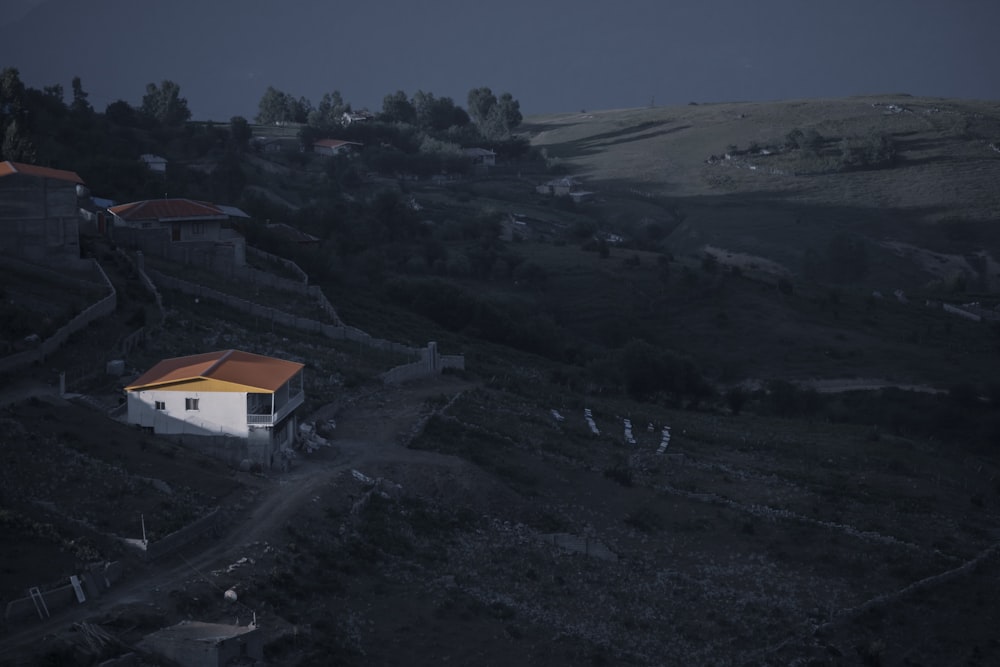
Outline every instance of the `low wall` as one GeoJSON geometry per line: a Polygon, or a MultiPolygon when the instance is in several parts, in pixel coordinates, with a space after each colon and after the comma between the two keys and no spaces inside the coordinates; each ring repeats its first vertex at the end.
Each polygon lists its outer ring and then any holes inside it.
{"type": "Polygon", "coordinates": [[[153,295],[160,314],[160,322],[166,322],[166,310],[163,304],[162,296],[156,286],[145,271],[145,267],[144,258],[141,251],[137,251],[135,262],[130,255],[120,248],[116,250],[136,271],[144,288],[153,295]]]}
{"type": "MultiPolygon", "coordinates": [[[[98,597],[122,577],[123,569],[121,563],[116,561],[89,567],[79,576],[87,600],[98,597]]],[[[49,613],[53,614],[68,607],[79,604],[72,583],[41,591],[41,596],[49,613]]],[[[7,606],[4,617],[6,621],[41,620],[34,601],[30,596],[10,601],[7,606]]]]}
{"type": "Polygon", "coordinates": [[[196,520],[184,527],[154,542],[149,542],[143,547],[134,540],[128,540],[126,544],[138,546],[144,559],[148,561],[154,560],[174,552],[208,533],[216,532],[221,522],[220,510],[216,507],[208,514],[196,520]]]}
{"type": "Polygon", "coordinates": [[[187,294],[216,301],[234,309],[282,326],[320,334],[334,340],[350,340],[371,347],[404,355],[415,356],[421,353],[421,349],[373,337],[357,328],[343,325],[324,323],[308,318],[295,315],[268,306],[264,306],[248,300],[226,294],[199,284],[189,282],[149,269],[148,272],[155,282],[167,288],[177,290],[187,294]]]}
{"type": "MultiPolygon", "coordinates": [[[[117,307],[117,292],[96,259],[91,260],[101,275],[109,291],[108,295],[95,303],[74,317],[51,336],[43,341],[34,349],[8,356],[0,359],[0,373],[10,372],[33,364],[42,362],[60,348],[68,339],[71,335],[83,329],[94,321],[113,314],[117,307]]],[[[88,283],[89,288],[94,286],[88,283]]]]}
{"type": "Polygon", "coordinates": [[[465,370],[464,355],[438,355],[435,343],[429,343],[427,348],[417,348],[374,337],[361,330],[342,323],[331,305],[327,302],[329,310],[324,309],[335,320],[336,324],[324,323],[308,318],[295,315],[221,292],[201,285],[163,274],[149,268],[148,274],[159,285],[201,298],[209,299],[223,304],[236,310],[282,326],[320,334],[332,340],[348,340],[376,349],[405,356],[416,357],[416,361],[393,368],[380,376],[385,383],[397,384],[411,380],[438,374],[445,368],[465,370]]]}
{"type": "MultiPolygon", "coordinates": [[[[293,261],[267,252],[255,247],[247,246],[247,253],[265,260],[280,264],[286,268],[291,272],[299,276],[302,284],[308,284],[308,275],[293,261]]],[[[277,280],[283,280],[275,276],[277,280]]]]}
{"type": "Polygon", "coordinates": [[[438,355],[436,343],[430,342],[427,347],[421,351],[421,357],[418,361],[395,367],[379,376],[385,384],[397,384],[438,374],[445,368],[464,370],[464,355],[438,355]]]}

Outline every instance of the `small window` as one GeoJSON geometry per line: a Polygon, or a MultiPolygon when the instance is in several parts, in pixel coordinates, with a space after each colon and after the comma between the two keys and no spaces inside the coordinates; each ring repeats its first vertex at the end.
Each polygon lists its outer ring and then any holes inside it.
{"type": "Polygon", "coordinates": [[[192,223],[192,233],[195,235],[202,235],[205,231],[205,227],[204,223],[192,223]]]}
{"type": "Polygon", "coordinates": [[[158,410],[165,410],[165,402],[163,401],[155,401],[155,409],[158,410]]]}
{"type": "Polygon", "coordinates": [[[185,410],[199,410],[199,398],[185,398],[185,410]]]}

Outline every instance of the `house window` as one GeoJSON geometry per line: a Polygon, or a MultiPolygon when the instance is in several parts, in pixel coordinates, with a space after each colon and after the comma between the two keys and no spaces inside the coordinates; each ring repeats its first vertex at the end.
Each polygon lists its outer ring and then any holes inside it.
{"type": "Polygon", "coordinates": [[[185,410],[199,410],[199,398],[185,398],[185,410]]]}
{"type": "Polygon", "coordinates": [[[165,410],[165,402],[163,401],[157,401],[159,400],[155,401],[155,409],[158,410],[165,410]]]}
{"type": "Polygon", "coordinates": [[[192,223],[192,235],[200,235],[204,234],[205,228],[204,223],[192,223]]]}

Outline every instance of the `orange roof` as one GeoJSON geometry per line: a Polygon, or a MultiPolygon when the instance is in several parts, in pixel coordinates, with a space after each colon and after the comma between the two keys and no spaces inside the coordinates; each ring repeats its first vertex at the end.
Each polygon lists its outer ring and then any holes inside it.
{"type": "Polygon", "coordinates": [[[274,392],[303,368],[303,364],[236,350],[220,351],[167,359],[159,362],[124,389],[128,391],[153,388],[195,380],[213,380],[241,385],[264,392],[274,392]]]}
{"type": "Polygon", "coordinates": [[[79,184],[85,184],[79,175],[72,171],[51,168],[8,161],[0,162],[0,177],[21,173],[22,174],[44,178],[68,181],[79,184]]]}
{"type": "Polygon", "coordinates": [[[150,220],[164,221],[183,220],[228,219],[227,215],[213,204],[186,199],[154,199],[123,204],[107,209],[113,214],[122,219],[131,221],[150,220]]]}

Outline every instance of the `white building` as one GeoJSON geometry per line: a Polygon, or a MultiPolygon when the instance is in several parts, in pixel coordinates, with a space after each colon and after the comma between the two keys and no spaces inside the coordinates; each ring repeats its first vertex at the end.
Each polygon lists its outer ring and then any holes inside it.
{"type": "Polygon", "coordinates": [[[128,422],[150,429],[156,434],[186,436],[226,436],[224,442],[234,438],[243,443],[236,451],[224,452],[222,458],[236,461],[246,459],[266,467],[275,464],[275,456],[281,449],[292,446],[297,429],[296,410],[304,401],[302,364],[236,350],[227,350],[162,360],[125,388],[127,395],[128,422]]]}
{"type": "Polygon", "coordinates": [[[142,161],[150,171],[165,174],[167,170],[167,158],[153,154],[142,154],[140,157],[140,161],[142,161]]]}

